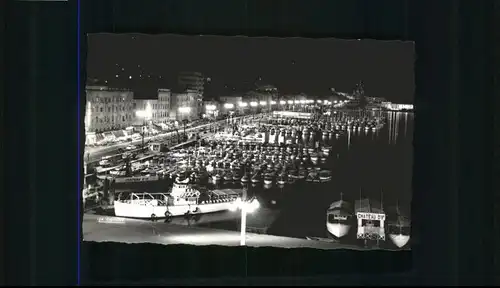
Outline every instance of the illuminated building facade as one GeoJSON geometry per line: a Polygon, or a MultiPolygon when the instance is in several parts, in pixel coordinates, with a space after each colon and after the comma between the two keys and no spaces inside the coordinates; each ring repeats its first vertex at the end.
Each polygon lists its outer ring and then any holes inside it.
{"type": "Polygon", "coordinates": [[[203,100],[204,92],[205,78],[203,74],[199,72],[180,72],[178,78],[178,88],[180,88],[180,92],[184,92],[190,95],[190,98],[192,94],[196,95],[197,104],[189,106],[193,109],[192,113],[191,118],[198,118],[199,114],[203,109],[203,100]]]}
{"type": "Polygon", "coordinates": [[[171,101],[172,94],[171,93],[170,89],[159,89],[158,92],[158,100],[156,104],[156,109],[154,106],[153,109],[154,111],[153,120],[158,123],[167,123],[170,119],[171,101]]]}
{"type": "Polygon", "coordinates": [[[131,126],[135,119],[133,92],[129,90],[111,88],[104,86],[86,86],[86,98],[87,102],[85,120],[85,127],[86,133],[99,133],[107,131],[124,129],[127,127],[131,126]]]}
{"type": "Polygon", "coordinates": [[[184,92],[176,93],[172,93],[172,100],[174,100],[171,106],[171,110],[170,117],[179,121],[184,119],[191,120],[197,119],[199,117],[199,113],[203,111],[199,109],[202,109],[203,102],[199,100],[199,96],[197,91],[188,89],[184,92]]]}

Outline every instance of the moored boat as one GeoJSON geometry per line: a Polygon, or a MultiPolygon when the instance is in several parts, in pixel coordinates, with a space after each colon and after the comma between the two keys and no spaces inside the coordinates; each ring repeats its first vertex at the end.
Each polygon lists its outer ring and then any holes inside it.
{"type": "Polygon", "coordinates": [[[250,177],[246,174],[245,173],[241,179],[241,182],[244,183],[248,183],[250,179],[250,177]]]}
{"type": "Polygon", "coordinates": [[[388,231],[389,237],[394,244],[399,248],[403,248],[409,242],[410,238],[411,223],[409,218],[402,214],[400,210],[399,205],[395,208],[395,212],[393,216],[391,215],[388,220],[388,231]]]}
{"type": "Polygon", "coordinates": [[[273,183],[273,176],[271,174],[267,174],[266,176],[265,174],[264,180],[264,184],[269,185],[273,183]]]}
{"type": "Polygon", "coordinates": [[[332,180],[331,172],[328,170],[322,170],[321,172],[320,170],[318,177],[319,175],[319,180],[322,182],[328,182],[332,180]]]}
{"type": "Polygon", "coordinates": [[[192,187],[189,183],[189,178],[177,179],[169,193],[120,193],[117,200],[114,201],[114,208],[115,216],[148,219],[166,218],[191,214],[202,214],[230,210],[240,196],[236,193],[229,193],[221,190],[207,191],[202,192],[192,187]]]}
{"type": "Polygon", "coordinates": [[[232,178],[232,173],[228,172],[223,176],[223,179],[226,181],[231,181],[233,177],[232,178]]]}
{"type": "Polygon", "coordinates": [[[260,183],[261,181],[261,176],[258,172],[256,173],[252,176],[251,181],[253,183],[260,183]]]}
{"type": "Polygon", "coordinates": [[[330,237],[330,235],[339,238],[346,236],[348,234],[351,227],[351,222],[353,215],[352,208],[350,204],[342,199],[342,192],[341,194],[341,200],[332,203],[328,209],[327,214],[326,227],[330,237]]]}

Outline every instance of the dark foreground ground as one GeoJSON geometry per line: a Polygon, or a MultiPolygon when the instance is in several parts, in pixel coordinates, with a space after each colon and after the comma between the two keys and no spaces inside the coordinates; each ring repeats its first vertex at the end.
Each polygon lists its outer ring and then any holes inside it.
{"type": "MultiPolygon", "coordinates": [[[[81,256],[81,274],[82,284],[133,284],[135,280],[143,283],[174,285],[205,284],[209,283],[223,285],[236,285],[265,282],[266,277],[300,277],[358,273],[374,275],[366,285],[376,285],[376,278],[383,273],[398,273],[409,272],[412,268],[411,251],[364,251],[352,249],[334,249],[343,247],[334,244],[264,235],[249,235],[247,243],[258,247],[239,247],[239,238],[232,232],[170,224],[145,222],[129,220],[106,219],[107,223],[99,223],[91,217],[85,217],[83,236],[86,240],[82,243],[81,256]],[[266,247],[270,243],[274,246],[290,247],[294,245],[295,249],[289,249],[266,247]],[[203,232],[206,239],[200,240],[200,232],[203,232]],[[144,243],[145,242],[160,243],[164,245],[144,243]]],[[[297,278],[293,283],[297,285],[308,278],[297,278]]]]}

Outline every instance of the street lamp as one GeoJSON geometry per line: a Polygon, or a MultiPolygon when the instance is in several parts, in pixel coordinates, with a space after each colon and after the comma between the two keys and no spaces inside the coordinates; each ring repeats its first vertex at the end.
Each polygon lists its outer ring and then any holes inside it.
{"type": "Polygon", "coordinates": [[[256,102],[250,102],[250,106],[253,107],[259,106],[258,105],[258,103],[256,102]]]}
{"type": "Polygon", "coordinates": [[[182,118],[183,118],[182,120],[184,132],[184,137],[186,137],[186,125],[188,121],[185,117],[185,115],[189,114],[191,111],[191,107],[179,107],[178,110],[181,115],[183,115],[182,118]]]}
{"type": "Polygon", "coordinates": [[[225,103],[224,106],[225,109],[233,109],[234,108],[234,104],[230,103],[225,103]]]}
{"type": "Polygon", "coordinates": [[[207,111],[213,111],[217,108],[216,107],[215,105],[206,105],[206,107],[205,107],[207,111]]]}
{"type": "MultiPolygon", "coordinates": [[[[231,207],[231,211],[241,210],[241,232],[240,245],[245,247],[246,243],[246,220],[247,214],[251,214],[260,208],[260,204],[256,198],[254,196],[254,198],[247,200],[243,200],[239,198],[235,201],[231,207]]],[[[246,190],[245,193],[246,195],[246,190]]]]}
{"type": "Polygon", "coordinates": [[[141,130],[142,142],[142,148],[144,148],[144,146],[146,122],[149,118],[149,114],[147,110],[139,110],[134,113],[136,113],[136,117],[143,119],[143,125],[141,130]]]}

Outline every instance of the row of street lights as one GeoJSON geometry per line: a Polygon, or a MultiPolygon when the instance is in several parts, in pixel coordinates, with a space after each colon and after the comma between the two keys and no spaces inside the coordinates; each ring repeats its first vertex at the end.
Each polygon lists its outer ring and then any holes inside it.
{"type": "MultiPolygon", "coordinates": [[[[318,104],[328,105],[335,104],[339,104],[347,102],[346,100],[336,100],[332,101],[324,100],[314,100],[308,99],[310,100],[289,100],[287,101],[283,100],[279,101],[280,105],[296,105],[301,104],[303,105],[308,104],[312,104],[316,102],[318,104]]],[[[239,102],[238,105],[241,109],[249,106],[253,107],[262,106],[274,105],[278,104],[276,101],[261,101],[259,102],[254,101],[250,102],[239,102]]],[[[215,105],[211,104],[205,106],[207,111],[212,111],[217,109],[215,105]]],[[[226,109],[233,109],[235,104],[230,103],[226,103],[222,106],[226,109]]]]}

